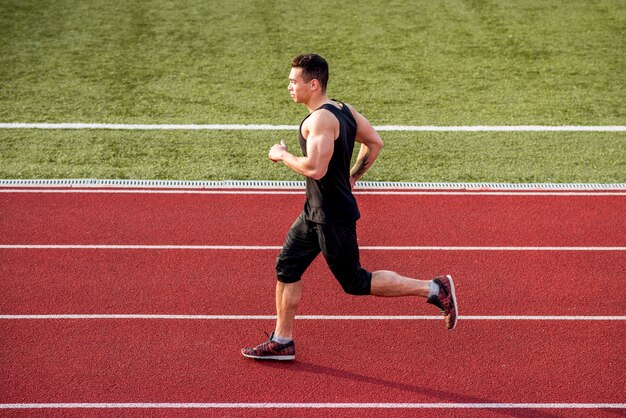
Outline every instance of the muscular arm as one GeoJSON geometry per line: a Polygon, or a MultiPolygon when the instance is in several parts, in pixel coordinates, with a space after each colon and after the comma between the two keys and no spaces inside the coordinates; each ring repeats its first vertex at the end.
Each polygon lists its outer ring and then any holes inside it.
{"type": "Polygon", "coordinates": [[[376,131],[368,120],[354,109],[350,108],[357,123],[357,128],[356,141],[361,144],[359,152],[355,163],[351,170],[350,182],[353,187],[357,180],[361,178],[365,172],[369,169],[377,158],[383,146],[383,142],[376,131]]]}
{"type": "Polygon", "coordinates": [[[303,134],[306,138],[307,156],[300,157],[289,153],[284,143],[275,145],[271,148],[269,157],[274,161],[281,161],[290,168],[300,174],[318,180],[326,174],[334,147],[334,141],[337,135],[338,129],[338,121],[331,113],[325,110],[321,110],[314,113],[307,119],[303,125],[303,134]]]}

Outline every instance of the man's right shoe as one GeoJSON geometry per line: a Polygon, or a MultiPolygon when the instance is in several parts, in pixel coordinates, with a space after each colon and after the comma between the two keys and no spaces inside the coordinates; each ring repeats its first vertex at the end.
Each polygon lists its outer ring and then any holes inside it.
{"type": "Polygon", "coordinates": [[[448,330],[452,330],[456,326],[457,320],[458,310],[453,279],[450,275],[433,278],[433,282],[439,286],[439,295],[428,298],[427,303],[437,306],[440,310],[443,316],[448,330]]]}
{"type": "Polygon", "coordinates": [[[285,344],[281,344],[273,340],[274,333],[272,333],[267,341],[256,346],[257,347],[245,348],[240,351],[244,357],[262,360],[295,360],[295,346],[293,340],[285,344]]]}

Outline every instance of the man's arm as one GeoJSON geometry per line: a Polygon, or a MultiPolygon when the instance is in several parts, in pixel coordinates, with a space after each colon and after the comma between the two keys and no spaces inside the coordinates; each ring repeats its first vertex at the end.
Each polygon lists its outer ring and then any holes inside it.
{"type": "Polygon", "coordinates": [[[318,180],[322,178],[326,173],[331,159],[334,147],[334,141],[337,136],[339,125],[338,120],[328,111],[324,110],[320,110],[313,113],[305,122],[302,128],[306,138],[307,156],[298,157],[288,152],[286,145],[282,142],[273,146],[270,150],[269,157],[273,162],[281,161],[290,168],[300,174],[318,180]]]}
{"type": "Polygon", "coordinates": [[[383,146],[383,141],[369,121],[362,115],[350,106],[350,109],[357,123],[356,141],[361,144],[355,163],[351,170],[350,183],[353,188],[355,184],[372,165],[378,156],[383,146]]]}

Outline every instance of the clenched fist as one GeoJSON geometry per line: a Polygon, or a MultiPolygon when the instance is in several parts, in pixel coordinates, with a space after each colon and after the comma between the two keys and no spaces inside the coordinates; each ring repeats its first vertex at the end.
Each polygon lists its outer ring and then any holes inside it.
{"type": "Polygon", "coordinates": [[[272,146],[269,152],[269,157],[273,162],[277,162],[282,160],[283,156],[283,153],[287,151],[288,150],[287,146],[283,140],[281,140],[280,144],[276,144],[272,146]]]}

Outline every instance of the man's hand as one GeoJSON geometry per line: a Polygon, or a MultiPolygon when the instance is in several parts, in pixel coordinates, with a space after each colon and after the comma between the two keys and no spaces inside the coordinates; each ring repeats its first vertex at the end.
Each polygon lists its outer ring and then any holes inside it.
{"type": "Polygon", "coordinates": [[[287,151],[288,147],[287,146],[283,140],[282,139],[280,144],[276,144],[272,146],[269,152],[269,157],[273,162],[277,162],[282,160],[283,158],[283,153],[287,151]]]}

